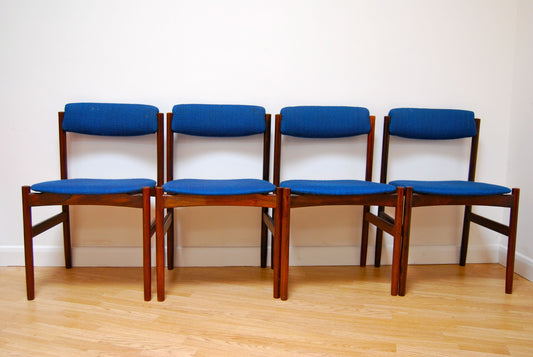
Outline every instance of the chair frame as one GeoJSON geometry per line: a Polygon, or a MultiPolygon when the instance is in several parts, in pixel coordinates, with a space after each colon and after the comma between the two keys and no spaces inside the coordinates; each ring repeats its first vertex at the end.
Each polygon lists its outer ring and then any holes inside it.
{"type": "MultiPolygon", "coordinates": [[[[363,206],[363,215],[360,260],[360,266],[365,268],[367,257],[369,224],[373,224],[380,229],[392,235],[394,240],[394,245],[392,257],[391,288],[391,295],[398,295],[401,251],[401,240],[403,216],[404,197],[403,188],[399,187],[394,193],[361,195],[301,195],[291,194],[290,189],[283,189],[280,249],[280,257],[275,259],[280,263],[280,298],[285,301],[288,297],[288,282],[290,235],[290,208],[321,206],[344,205],[356,205],[363,206]],[[395,219],[390,219],[377,216],[370,212],[370,206],[380,206],[395,207],[395,219]]],[[[274,184],[279,187],[280,183],[282,134],[281,129],[282,115],[277,113],[275,128],[274,169],[274,184]]],[[[375,116],[370,116],[371,129],[367,136],[365,181],[372,181],[372,173],[375,123],[375,116]]]]}
{"type": "MultiPolygon", "coordinates": [[[[59,224],[63,224],[63,234],[65,265],[67,269],[72,268],[72,253],[70,225],[70,214],[69,205],[91,205],[142,208],[143,235],[143,266],[144,300],[148,302],[151,298],[151,248],[150,241],[155,231],[155,222],[151,224],[150,209],[150,196],[155,195],[155,190],[145,186],[140,194],[107,194],[97,195],[41,193],[31,192],[30,186],[22,186],[23,229],[24,233],[25,263],[27,295],[27,300],[33,300],[35,296],[35,286],[33,252],[33,238],[59,224]],[[61,212],[33,226],[32,219],[32,207],[43,206],[57,206],[62,206],[61,212]]],[[[63,122],[64,112],[59,112],[59,144],[60,176],[62,180],[68,179],[67,156],[67,132],[63,130],[63,122]]],[[[157,148],[157,181],[158,185],[162,184],[164,175],[163,158],[164,149],[163,136],[163,114],[157,113],[158,129],[156,134],[157,148]]]]}
{"type": "MultiPolygon", "coordinates": [[[[169,270],[173,270],[175,263],[174,259],[175,229],[174,208],[200,206],[226,206],[261,207],[261,260],[260,264],[262,268],[266,267],[268,238],[268,231],[272,232],[272,241],[281,234],[277,231],[281,228],[275,222],[281,221],[281,210],[277,209],[273,219],[269,214],[267,210],[281,207],[281,191],[277,188],[276,193],[266,194],[222,195],[210,195],[174,194],[166,193],[162,187],[156,187],[156,247],[157,293],[158,301],[164,301],[165,297],[165,251],[164,236],[167,235],[167,265],[169,270]]],[[[166,128],[167,142],[166,150],[167,174],[166,182],[174,181],[174,137],[177,133],[172,130],[173,113],[169,112],[167,116],[167,124],[166,128]]],[[[263,180],[269,181],[271,115],[266,113],[265,118],[266,127],[263,136],[263,180]]],[[[279,284],[276,277],[280,277],[276,265],[273,265],[274,271],[274,296],[279,295],[279,284]]],[[[273,257],[280,255],[276,252],[272,252],[273,257]]],[[[280,245],[272,244],[278,247],[280,245]]]]}
{"type": "MultiPolygon", "coordinates": [[[[465,267],[468,246],[470,223],[475,223],[496,232],[508,237],[505,292],[512,294],[515,255],[519,197],[519,188],[513,188],[511,194],[495,195],[471,196],[437,195],[431,194],[420,194],[414,193],[412,187],[405,187],[405,202],[402,245],[402,252],[400,278],[399,292],[401,296],[405,295],[408,263],[409,246],[412,210],[415,207],[451,205],[465,206],[463,223],[459,264],[465,267]],[[510,208],[510,217],[509,224],[505,225],[472,212],[472,206],[487,206],[510,208]]],[[[387,175],[390,140],[390,129],[391,117],[385,115],[383,135],[383,144],[380,182],[387,183],[387,175]]],[[[475,181],[475,176],[479,139],[480,119],[476,118],[476,133],[471,140],[468,176],[468,181],[475,181]]],[[[379,261],[382,241],[382,231],[378,230],[376,234],[376,261],[379,261]]],[[[386,219],[391,219],[384,211],[384,207],[379,207],[378,215],[386,219]]]]}

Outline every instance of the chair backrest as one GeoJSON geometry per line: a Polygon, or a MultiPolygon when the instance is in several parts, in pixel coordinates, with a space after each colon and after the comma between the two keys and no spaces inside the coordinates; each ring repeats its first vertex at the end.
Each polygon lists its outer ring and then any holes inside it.
{"type": "Polygon", "coordinates": [[[369,181],[372,179],[372,170],[374,135],[374,129],[375,117],[370,115],[368,109],[361,107],[333,106],[295,106],[295,107],[284,107],[276,117],[274,160],[274,184],[279,185],[280,181],[281,151],[281,140],[282,135],[286,135],[303,138],[340,138],[367,135],[366,170],[365,179],[369,181]]]}
{"type": "Polygon", "coordinates": [[[446,140],[468,138],[472,138],[470,154],[469,172],[468,179],[472,181],[475,179],[475,172],[477,157],[479,134],[480,120],[476,119],[472,111],[451,109],[400,108],[389,110],[389,115],[385,117],[384,125],[381,170],[381,175],[380,182],[384,183],[387,182],[388,161],[390,141],[390,135],[411,139],[434,140],[446,140]]]}
{"type": "Polygon", "coordinates": [[[390,120],[389,134],[407,138],[418,139],[439,140],[472,137],[477,134],[477,129],[473,112],[464,110],[442,109],[399,108],[390,110],[389,114],[390,120]]]}
{"type": "Polygon", "coordinates": [[[245,136],[264,133],[266,128],[265,119],[265,110],[263,107],[246,105],[217,105],[195,104],[184,104],[180,105],[174,105],[172,113],[173,115],[171,129],[177,133],[200,136],[221,137],[228,137],[245,136]]]}
{"type": "Polygon", "coordinates": [[[262,106],[244,105],[214,104],[180,104],[174,106],[172,112],[167,114],[167,181],[173,180],[174,174],[174,141],[173,137],[174,133],[196,136],[211,137],[239,137],[263,134],[263,179],[269,181],[270,153],[270,123],[271,117],[262,106]]]}
{"type": "Polygon", "coordinates": [[[65,106],[64,112],[59,112],[60,167],[61,167],[61,179],[68,179],[66,133],[70,132],[88,135],[107,136],[137,136],[157,133],[157,184],[162,186],[164,177],[164,168],[163,164],[164,146],[163,116],[155,106],[138,104],[92,103],[70,103],[65,106]]]}
{"type": "Polygon", "coordinates": [[[131,104],[95,103],[72,103],[66,105],[64,115],[62,127],[64,131],[91,135],[114,136],[133,136],[149,134],[157,132],[158,126],[157,118],[158,108],[149,105],[131,104]]]}

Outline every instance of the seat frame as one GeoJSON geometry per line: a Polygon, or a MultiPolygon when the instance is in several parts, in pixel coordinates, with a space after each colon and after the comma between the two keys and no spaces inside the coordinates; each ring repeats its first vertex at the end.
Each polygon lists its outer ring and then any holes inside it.
{"type": "MultiPolygon", "coordinates": [[[[151,223],[150,210],[150,196],[155,195],[155,188],[144,187],[142,193],[132,194],[105,194],[101,195],[61,194],[38,192],[32,192],[29,186],[22,186],[22,198],[23,220],[26,280],[27,294],[27,299],[32,301],[35,297],[35,286],[33,252],[33,238],[59,224],[63,224],[63,236],[65,265],[67,269],[72,268],[72,253],[70,225],[70,214],[69,205],[88,205],[109,206],[142,208],[143,235],[143,266],[144,300],[148,302],[151,298],[151,238],[155,232],[155,222],[151,223]],[[43,206],[54,206],[56,205],[62,206],[61,212],[37,224],[32,224],[32,207],[43,206]]],[[[59,146],[60,176],[62,180],[68,179],[67,156],[67,133],[63,128],[63,122],[64,112],[59,112],[59,146]]],[[[158,129],[156,134],[157,148],[157,184],[161,185],[164,177],[163,156],[164,152],[163,133],[163,113],[157,113],[158,129]]]]}
{"type": "MultiPolygon", "coordinates": [[[[274,223],[280,221],[281,210],[278,209],[273,218],[267,213],[270,209],[281,208],[281,192],[278,188],[275,193],[263,194],[223,195],[209,195],[175,194],[165,192],[162,187],[156,187],[156,250],[157,284],[157,301],[165,301],[165,244],[164,239],[165,233],[167,238],[167,266],[170,271],[175,267],[174,253],[175,239],[175,219],[174,208],[200,206],[226,206],[261,207],[261,255],[260,264],[262,268],[266,267],[268,239],[268,232],[272,232],[272,243],[279,234],[280,226],[274,223]]],[[[172,130],[173,113],[169,112],[167,116],[166,134],[167,140],[166,152],[167,182],[174,181],[174,137],[177,133],[172,130]]],[[[271,114],[265,114],[265,130],[263,134],[263,158],[262,179],[269,182],[271,122],[271,114]]],[[[274,296],[279,295],[279,288],[277,266],[273,265],[274,271],[274,296]]],[[[279,253],[272,251],[272,257],[279,256],[279,253]]],[[[279,244],[273,244],[273,246],[279,247],[279,244]]]]}
{"type": "MultiPolygon", "coordinates": [[[[519,199],[520,190],[514,187],[510,194],[471,196],[461,196],[426,194],[420,194],[413,192],[413,187],[405,187],[405,203],[402,239],[402,251],[399,292],[401,296],[405,295],[407,275],[412,209],[416,207],[451,205],[465,206],[459,263],[462,267],[466,265],[467,252],[469,237],[470,223],[475,223],[496,232],[508,237],[505,292],[512,294],[515,254],[519,199]],[[508,225],[497,222],[472,212],[472,206],[485,206],[504,207],[510,209],[510,217],[508,225]]],[[[390,129],[391,117],[385,115],[383,135],[383,142],[380,183],[387,183],[388,162],[390,142],[390,129]]],[[[475,181],[476,166],[479,140],[480,119],[475,118],[477,132],[471,139],[468,176],[468,181],[475,181]]],[[[382,243],[382,231],[378,229],[376,233],[376,264],[379,265],[382,243]]],[[[392,218],[384,212],[384,207],[378,207],[378,216],[388,220],[392,218]]]]}
{"type": "MultiPolygon", "coordinates": [[[[280,263],[280,294],[281,300],[286,300],[288,296],[290,234],[290,210],[293,208],[319,206],[346,205],[356,205],[363,206],[363,214],[360,259],[360,266],[365,268],[367,257],[369,225],[372,224],[393,236],[394,244],[392,258],[391,287],[391,295],[398,295],[401,249],[401,241],[404,198],[403,188],[399,187],[394,193],[378,194],[350,195],[302,195],[292,194],[288,188],[283,188],[281,228],[280,245],[280,257],[275,259],[280,263]],[[395,207],[395,219],[381,217],[371,214],[370,210],[371,206],[395,207]]],[[[280,186],[282,140],[281,125],[283,119],[281,114],[277,114],[275,126],[274,169],[274,185],[280,186]]],[[[375,116],[369,116],[371,128],[367,136],[365,181],[372,181],[375,116]]]]}

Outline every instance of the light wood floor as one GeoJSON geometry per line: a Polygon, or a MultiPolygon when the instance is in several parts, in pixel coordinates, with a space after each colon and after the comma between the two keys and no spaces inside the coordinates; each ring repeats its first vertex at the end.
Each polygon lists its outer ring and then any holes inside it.
{"type": "Polygon", "coordinates": [[[533,283],[516,275],[514,294],[504,294],[504,268],[494,264],[472,264],[462,267],[453,265],[409,266],[408,291],[405,297],[389,296],[390,267],[291,267],[289,300],[283,302],[272,298],[271,270],[252,267],[236,268],[177,268],[167,274],[167,297],[165,302],[157,302],[154,293],[152,302],[143,302],[141,268],[36,268],[36,301],[26,301],[23,268],[17,267],[0,268],[0,356],[313,356],[492,356],[496,355],[533,356],[533,283]]]}

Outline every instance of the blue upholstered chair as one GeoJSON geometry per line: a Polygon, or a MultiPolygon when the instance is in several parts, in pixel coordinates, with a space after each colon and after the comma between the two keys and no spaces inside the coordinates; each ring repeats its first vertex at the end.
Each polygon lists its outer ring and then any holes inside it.
{"type": "Polygon", "coordinates": [[[156,183],[163,184],[163,154],[164,150],[163,135],[163,116],[154,106],[132,104],[88,103],[72,103],[65,106],[65,111],[59,113],[60,180],[43,182],[22,187],[22,196],[27,294],[28,300],[33,300],[35,295],[34,283],[33,238],[43,232],[59,224],[63,224],[65,263],[67,269],[72,267],[69,205],[97,205],[142,208],[143,228],[143,253],[144,299],[147,301],[151,299],[151,280],[150,239],[156,229],[151,227],[150,214],[150,196],[155,194],[156,183]],[[151,178],[98,179],[92,178],[68,178],[67,165],[67,133],[75,133],[96,136],[122,136],[135,137],[143,135],[154,135],[157,143],[157,173],[152,177],[157,178],[157,182],[151,178]],[[32,206],[62,206],[62,212],[38,224],[32,225],[32,206]]]}
{"type": "MultiPolygon", "coordinates": [[[[167,235],[167,261],[168,269],[174,269],[174,208],[196,206],[238,206],[261,207],[261,266],[266,267],[267,240],[268,229],[274,234],[275,226],[274,221],[280,220],[271,219],[267,212],[269,208],[279,208],[281,197],[276,194],[276,186],[269,182],[269,172],[271,116],[265,113],[265,109],[259,106],[237,105],[182,104],[174,106],[172,113],[167,113],[167,179],[164,185],[156,189],[156,237],[157,294],[159,302],[165,299],[164,244],[164,236],[167,235]],[[174,141],[178,147],[181,135],[205,137],[216,137],[229,140],[246,136],[262,136],[263,156],[263,172],[256,178],[213,179],[191,178],[174,179],[174,141]]],[[[275,288],[280,284],[274,281],[275,288]]]]}
{"type": "Polygon", "coordinates": [[[391,283],[391,294],[397,296],[400,260],[402,212],[403,208],[403,190],[391,185],[372,182],[373,149],[374,141],[374,125],[375,119],[366,108],[354,107],[300,106],[283,108],[276,117],[275,136],[274,183],[285,189],[282,193],[282,226],[279,252],[280,256],[276,258],[276,263],[280,265],[280,297],[284,301],[288,296],[290,209],[300,207],[335,205],[356,205],[363,206],[363,217],[360,265],[366,266],[369,222],[390,233],[394,238],[393,264],[391,283]],[[339,138],[359,136],[366,135],[366,153],[360,153],[366,156],[366,173],[359,179],[322,180],[314,179],[280,180],[281,175],[282,137],[289,136],[314,139],[316,145],[320,145],[320,141],[329,141],[339,138]],[[371,205],[395,207],[396,219],[394,223],[369,214],[371,205]]]}
{"type": "MultiPolygon", "coordinates": [[[[475,223],[500,233],[508,237],[506,280],[505,293],[512,293],[519,194],[519,188],[510,189],[506,187],[475,181],[476,162],[478,147],[480,119],[475,119],[473,112],[463,110],[400,108],[391,110],[385,119],[380,182],[387,183],[387,175],[390,140],[390,136],[431,141],[471,138],[471,145],[469,171],[467,180],[450,180],[438,181],[416,180],[395,180],[388,183],[392,185],[405,188],[405,203],[400,284],[400,295],[405,295],[408,260],[411,217],[413,207],[444,205],[460,205],[465,207],[460,258],[460,265],[464,266],[466,262],[470,223],[475,223]],[[505,207],[510,209],[510,219],[508,225],[502,224],[481,216],[471,211],[473,205],[505,207]]],[[[376,259],[379,260],[382,232],[378,230],[376,242],[376,259]]],[[[386,218],[384,208],[380,207],[378,211],[378,216],[386,218]]],[[[460,143],[460,139],[455,142],[460,143]]]]}

